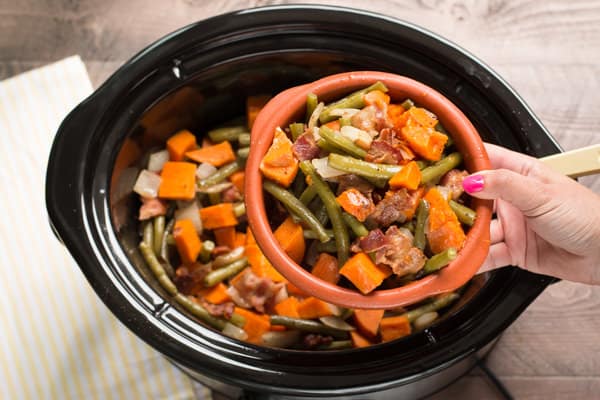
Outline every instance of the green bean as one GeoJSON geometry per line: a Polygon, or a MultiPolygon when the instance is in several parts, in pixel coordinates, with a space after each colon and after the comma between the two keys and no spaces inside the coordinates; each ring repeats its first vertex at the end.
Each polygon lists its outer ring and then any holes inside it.
{"type": "Polygon", "coordinates": [[[457,257],[457,251],[455,248],[451,247],[435,255],[428,259],[422,271],[426,274],[434,272],[446,266],[457,257]]]}
{"type": "Polygon", "coordinates": [[[230,264],[218,269],[212,271],[208,273],[204,279],[204,286],[211,287],[226,279],[235,275],[241,271],[247,266],[248,262],[247,258],[245,257],[230,264]]]}
{"type": "Polygon", "coordinates": [[[342,212],[342,217],[345,223],[353,232],[356,237],[361,237],[366,236],[369,232],[365,226],[360,221],[350,214],[346,213],[347,212],[342,212]]]}
{"type": "Polygon", "coordinates": [[[304,190],[299,197],[299,199],[304,205],[308,206],[313,199],[314,199],[317,194],[317,191],[315,186],[311,185],[308,185],[304,190]]]}
{"type": "Polygon", "coordinates": [[[405,110],[409,110],[411,108],[415,106],[414,102],[410,99],[407,99],[401,103],[401,105],[405,110]]]}
{"type": "MultiPolygon", "coordinates": [[[[305,239],[318,239],[318,237],[316,233],[314,231],[310,230],[303,230],[303,235],[305,239]]],[[[326,229],[325,231],[330,238],[333,238],[333,231],[329,229],[326,229]]],[[[329,243],[331,242],[326,242],[329,243]]]]}
{"type": "Polygon", "coordinates": [[[302,123],[293,123],[289,125],[290,132],[293,140],[295,142],[297,138],[304,133],[305,129],[305,125],[302,123]]]}
{"type": "Polygon", "coordinates": [[[209,203],[212,205],[216,205],[221,203],[221,193],[219,192],[209,192],[208,195],[209,203]]]}
{"type": "Polygon", "coordinates": [[[234,215],[237,217],[241,217],[241,216],[246,214],[246,207],[244,202],[236,202],[238,203],[234,203],[232,208],[233,210],[234,215]]]}
{"type": "Polygon", "coordinates": [[[437,312],[435,311],[431,311],[433,312],[429,312],[422,315],[413,322],[413,326],[415,330],[420,331],[425,329],[432,325],[439,316],[437,312]]]}
{"type": "Polygon", "coordinates": [[[151,220],[149,220],[144,222],[143,227],[143,242],[151,248],[153,248],[154,244],[154,239],[153,237],[154,233],[153,224],[151,220]]]}
{"type": "Polygon", "coordinates": [[[173,234],[168,234],[167,237],[167,244],[171,246],[175,246],[176,244],[173,234]]]}
{"type": "Polygon", "coordinates": [[[353,347],[353,344],[351,340],[336,340],[324,345],[317,347],[318,350],[335,350],[348,349],[353,347]]]}
{"type": "Polygon", "coordinates": [[[210,240],[204,240],[202,243],[202,247],[199,256],[200,261],[203,263],[208,263],[210,260],[212,253],[212,252],[216,246],[214,242],[210,240]]]}
{"type": "Polygon", "coordinates": [[[224,319],[212,316],[203,306],[190,300],[189,298],[181,293],[177,293],[174,297],[175,300],[191,313],[198,318],[209,325],[216,329],[221,330],[224,328],[227,321],[224,319]]]}
{"type": "Polygon", "coordinates": [[[476,212],[472,209],[453,200],[449,200],[449,205],[456,215],[459,221],[464,224],[470,226],[474,224],[476,217],[476,212]]]}
{"type": "Polygon", "coordinates": [[[321,224],[324,226],[329,222],[329,215],[325,206],[322,202],[319,202],[319,205],[315,211],[314,214],[321,224]]]}
{"type": "Polygon", "coordinates": [[[249,147],[240,147],[236,152],[237,157],[244,160],[248,158],[250,149],[249,147]]]}
{"type": "Polygon", "coordinates": [[[216,270],[224,267],[231,264],[236,261],[241,260],[244,256],[244,246],[240,246],[228,252],[215,258],[212,264],[212,268],[216,270]]]}
{"type": "Polygon", "coordinates": [[[405,314],[411,323],[423,314],[441,309],[449,305],[453,302],[459,298],[459,294],[451,292],[440,296],[436,298],[432,301],[426,304],[409,311],[405,314]]]}
{"type": "Polygon", "coordinates": [[[388,179],[400,171],[402,167],[398,165],[381,164],[368,162],[351,157],[341,155],[333,153],[328,156],[328,165],[333,168],[365,177],[365,178],[388,179]]]}
{"type": "Polygon", "coordinates": [[[165,269],[169,277],[173,277],[175,273],[173,266],[170,264],[169,255],[168,239],[169,234],[173,229],[175,223],[175,219],[171,218],[167,224],[163,232],[160,250],[158,254],[162,260],[161,264],[165,269]]]}
{"type": "Polygon", "coordinates": [[[454,152],[445,157],[438,161],[434,164],[425,168],[421,172],[421,180],[422,184],[429,183],[435,183],[445,174],[451,170],[459,165],[462,161],[462,157],[460,153],[454,152]]]}
{"type": "Polygon", "coordinates": [[[316,246],[316,251],[319,253],[324,253],[322,252],[329,253],[336,253],[337,251],[337,246],[335,241],[331,239],[331,241],[324,243],[317,243],[316,246]]]}
{"type": "Polygon", "coordinates": [[[235,313],[233,313],[229,321],[230,322],[235,325],[239,327],[244,327],[245,323],[246,323],[246,318],[243,316],[239,314],[235,313]]]}
{"type": "Polygon", "coordinates": [[[263,188],[283,204],[287,206],[291,211],[293,213],[300,217],[307,225],[307,226],[317,234],[321,242],[326,242],[330,240],[329,236],[326,233],[324,228],[308,208],[290,192],[274,183],[269,181],[264,181],[263,188]]]}
{"type": "Polygon", "coordinates": [[[438,120],[438,122],[434,127],[435,130],[440,133],[447,135],[449,137],[449,141],[451,138],[448,134],[448,133],[441,123],[438,120]]]}
{"type": "Polygon", "coordinates": [[[413,245],[421,250],[424,250],[426,245],[425,226],[429,212],[429,204],[426,199],[421,199],[418,207],[416,223],[414,235],[413,245]]]}
{"type": "Polygon", "coordinates": [[[341,148],[345,152],[350,155],[359,158],[364,158],[367,153],[365,150],[358,146],[351,140],[334,131],[330,128],[326,126],[321,126],[319,129],[319,133],[321,137],[329,143],[336,147],[341,148]]]}
{"type": "Polygon", "coordinates": [[[315,109],[316,108],[318,103],[318,99],[317,95],[313,93],[309,93],[307,96],[306,103],[306,112],[305,121],[308,122],[315,109]]]}
{"type": "Polygon", "coordinates": [[[388,91],[387,87],[383,83],[379,81],[370,86],[355,92],[337,101],[326,106],[321,113],[320,118],[320,122],[323,124],[335,119],[336,117],[331,115],[331,111],[341,108],[354,108],[361,109],[365,106],[364,97],[365,94],[372,91],[377,90],[384,92],[388,91]]]}
{"type": "Polygon", "coordinates": [[[175,285],[168,276],[165,271],[162,265],[161,265],[151,247],[146,242],[142,241],[139,245],[139,248],[142,255],[147,264],[163,288],[171,295],[175,295],[178,291],[175,285]]]}
{"type": "Polygon", "coordinates": [[[324,324],[311,320],[275,315],[271,315],[270,320],[272,325],[282,325],[292,329],[295,329],[306,332],[317,333],[331,336],[338,339],[346,339],[348,336],[348,332],[324,325],[324,324]]]}
{"type": "MultiPolygon", "coordinates": [[[[299,198],[307,186],[306,183],[304,175],[303,175],[300,170],[299,173],[297,173],[295,178],[292,184],[292,191],[294,195],[295,196],[299,198]]],[[[307,204],[306,202],[305,205],[307,204]]]]}
{"type": "Polygon", "coordinates": [[[241,133],[238,137],[238,144],[243,147],[246,147],[250,145],[250,133],[241,133]]]}
{"type": "Polygon", "coordinates": [[[337,248],[337,256],[339,264],[343,265],[346,261],[348,257],[349,247],[349,235],[343,220],[341,209],[333,193],[327,183],[324,182],[320,175],[316,173],[314,167],[310,161],[305,160],[300,163],[300,168],[306,176],[310,176],[312,183],[316,188],[318,194],[326,208],[332,225],[337,248]]]}
{"type": "Polygon", "coordinates": [[[210,131],[207,134],[211,140],[215,143],[226,141],[231,141],[229,142],[237,141],[240,134],[243,133],[247,133],[248,130],[246,126],[240,126],[233,126],[217,128],[210,131]]]}
{"type": "Polygon", "coordinates": [[[219,183],[223,181],[228,177],[240,169],[240,164],[236,161],[232,161],[234,162],[229,163],[218,169],[215,173],[208,177],[198,182],[198,186],[205,187],[213,185],[219,183]]]}
{"type": "Polygon", "coordinates": [[[369,182],[370,183],[374,186],[381,189],[385,188],[388,183],[388,178],[375,178],[363,176],[362,178],[369,182]]]}
{"type": "Polygon", "coordinates": [[[420,170],[422,170],[431,164],[427,161],[421,160],[416,161],[416,162],[420,170]]]}
{"type": "Polygon", "coordinates": [[[319,148],[327,152],[332,153],[336,153],[345,152],[341,149],[335,146],[324,139],[320,138],[321,139],[318,139],[316,143],[319,148]]]}
{"type": "Polygon", "coordinates": [[[351,118],[347,117],[342,117],[339,119],[340,123],[340,127],[347,126],[352,126],[352,123],[351,118]]]}
{"type": "Polygon", "coordinates": [[[165,227],[165,219],[164,214],[160,216],[156,216],[153,220],[153,249],[155,254],[160,254],[162,242],[163,235],[165,227]]]}

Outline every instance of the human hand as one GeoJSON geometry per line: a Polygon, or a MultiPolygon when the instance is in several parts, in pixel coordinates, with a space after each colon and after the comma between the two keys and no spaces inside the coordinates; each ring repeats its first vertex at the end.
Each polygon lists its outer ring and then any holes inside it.
{"type": "Polygon", "coordinates": [[[536,159],[495,145],[485,144],[493,170],[480,171],[463,179],[463,187],[471,196],[486,199],[495,199],[496,219],[492,220],[490,229],[491,243],[489,252],[480,272],[486,271],[508,265],[514,265],[535,272],[573,281],[600,285],[600,196],[573,180],[550,169],[536,159]]]}

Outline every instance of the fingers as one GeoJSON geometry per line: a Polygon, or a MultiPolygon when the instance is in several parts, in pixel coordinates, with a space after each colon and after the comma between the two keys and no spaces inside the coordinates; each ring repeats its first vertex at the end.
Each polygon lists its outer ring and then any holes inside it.
{"type": "Polygon", "coordinates": [[[535,215],[536,211],[544,207],[551,199],[549,194],[545,191],[541,182],[534,178],[522,175],[511,170],[505,169],[498,169],[496,170],[481,171],[464,179],[463,184],[465,191],[474,197],[485,199],[501,199],[506,201],[513,205],[526,215],[530,216],[535,215]]]}
{"type": "Polygon", "coordinates": [[[490,238],[491,244],[495,244],[504,241],[504,233],[502,225],[500,221],[496,219],[495,219],[491,221],[490,228],[490,238]]]}
{"type": "Polygon", "coordinates": [[[502,242],[491,245],[488,254],[478,273],[482,273],[509,265],[512,265],[512,258],[508,246],[503,242],[502,242]]]}
{"type": "Polygon", "coordinates": [[[484,144],[493,169],[508,169],[527,176],[527,173],[537,161],[536,159],[530,156],[507,149],[503,147],[487,143],[484,144]]]}

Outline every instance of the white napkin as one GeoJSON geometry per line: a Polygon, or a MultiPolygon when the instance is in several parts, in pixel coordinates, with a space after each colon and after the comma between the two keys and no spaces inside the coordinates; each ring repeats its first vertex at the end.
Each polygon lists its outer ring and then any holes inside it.
{"type": "MultiPolygon", "coordinates": [[[[45,169],[53,138],[62,118],[93,90],[84,65],[77,55],[36,70],[28,72],[0,83],[0,278],[0,399],[196,399],[191,380],[122,325],[100,301],[67,251],[54,237],[49,227],[45,204],[45,169]]],[[[195,393],[201,398],[211,398],[209,391],[198,385],[195,393]]]]}

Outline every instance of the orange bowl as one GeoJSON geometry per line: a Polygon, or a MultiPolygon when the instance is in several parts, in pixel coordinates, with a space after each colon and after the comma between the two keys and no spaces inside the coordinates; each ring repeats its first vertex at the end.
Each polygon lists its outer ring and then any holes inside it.
{"type": "Polygon", "coordinates": [[[468,232],[464,246],[454,261],[436,273],[395,289],[377,290],[365,295],[357,291],[341,287],[319,279],[291,259],[280,246],[273,235],[265,208],[262,185],[263,179],[259,166],[262,159],[271,144],[275,130],[304,117],[307,93],[315,93],[321,101],[330,102],[381,80],[388,88],[390,97],[396,101],[410,98],[417,104],[433,112],[453,139],[458,150],[463,156],[464,164],[470,173],[490,168],[489,160],[479,134],[465,115],[451,102],[440,93],[425,85],[409,78],[389,73],[370,71],[361,71],[332,75],[311,83],[289,89],[279,94],[269,101],[256,118],[251,133],[250,153],[246,165],[245,199],[249,223],[258,244],[273,266],[290,282],[308,294],[328,302],[347,307],[367,309],[380,308],[390,308],[412,304],[434,295],[454,290],[465,284],[472,278],[486,258],[490,246],[489,229],[492,211],[492,202],[473,198],[471,205],[477,213],[476,221],[468,232]]]}

